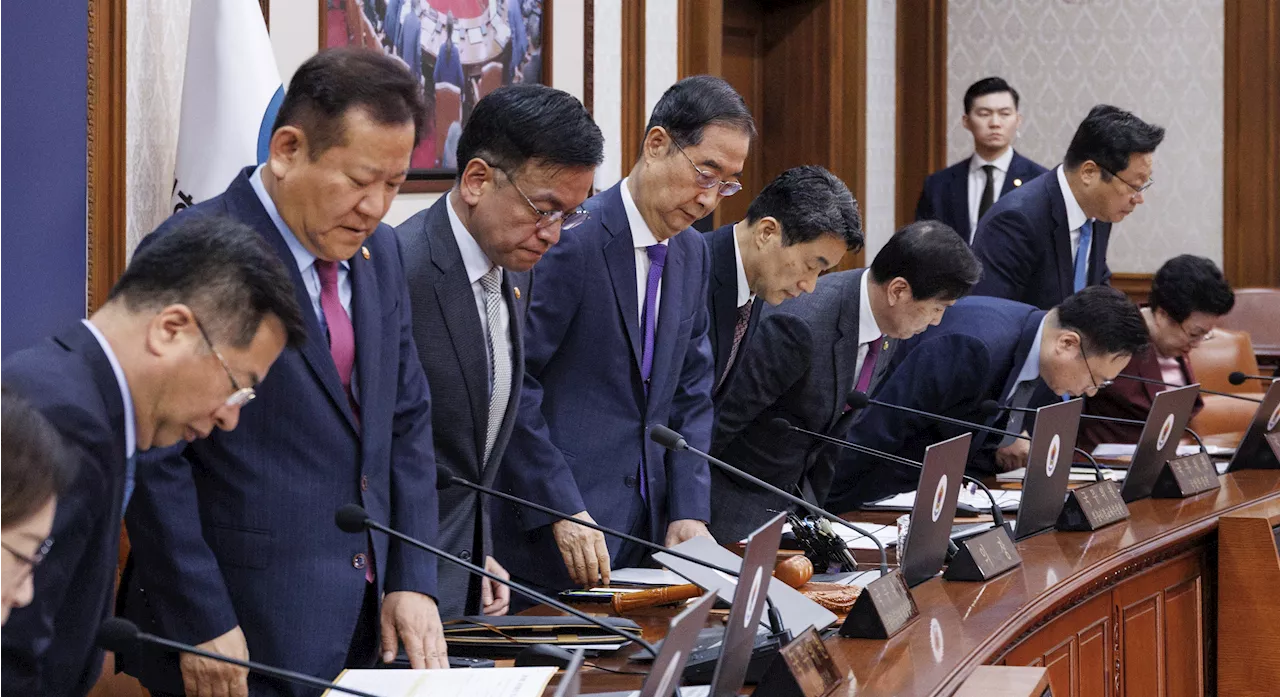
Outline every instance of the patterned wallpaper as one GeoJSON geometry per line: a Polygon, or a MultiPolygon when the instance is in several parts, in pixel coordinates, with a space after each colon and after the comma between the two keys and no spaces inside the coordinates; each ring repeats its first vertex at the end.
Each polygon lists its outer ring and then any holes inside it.
{"type": "Polygon", "coordinates": [[[1004,77],[1021,93],[1023,124],[1015,148],[1047,167],[1059,162],[1078,124],[1096,102],[1118,105],[1167,128],[1166,138],[1156,154],[1153,188],[1145,195],[1145,203],[1114,230],[1109,251],[1111,269],[1118,272],[1154,272],[1167,257],[1180,253],[1195,253],[1222,262],[1222,166],[1223,132],[1224,0],[948,0],[948,118],[953,124],[948,134],[948,164],[972,153],[972,138],[960,125],[963,92],[973,81],[992,74],[1004,77]]]}
{"type": "Polygon", "coordinates": [[[130,0],[127,6],[126,151],[126,203],[127,249],[130,256],[140,239],[151,231],[171,213],[169,206],[178,138],[178,129],[191,0],[130,0]]]}

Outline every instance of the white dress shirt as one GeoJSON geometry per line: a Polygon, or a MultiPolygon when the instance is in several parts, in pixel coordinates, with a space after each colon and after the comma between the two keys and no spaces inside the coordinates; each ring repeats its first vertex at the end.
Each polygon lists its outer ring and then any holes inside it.
{"type": "Polygon", "coordinates": [[[740,247],[735,228],[732,232],[736,264],[737,279],[736,298],[736,306],[741,308],[754,298],[754,294],[751,291],[746,274],[740,247]]]}
{"type": "MultiPolygon", "coordinates": [[[[487,310],[485,303],[485,291],[480,281],[495,265],[487,256],[474,238],[465,227],[454,209],[451,197],[446,206],[451,228],[460,252],[474,297],[483,336],[489,337],[487,310]]],[[[499,307],[498,326],[493,337],[500,345],[494,345],[495,355],[506,355],[509,361],[513,360],[512,347],[510,340],[510,312],[504,297],[499,307]]],[[[504,271],[499,267],[499,279],[504,271]]],[[[493,366],[489,366],[491,376],[493,366]]],[[[486,353],[486,364],[489,359],[486,353]]]]}
{"type": "MultiPolygon", "coordinates": [[[[638,210],[629,190],[627,177],[621,183],[621,195],[635,249],[638,317],[639,325],[643,334],[643,317],[650,261],[648,256],[647,247],[659,243],[638,210]]],[[[654,308],[654,325],[656,329],[661,305],[662,283],[659,279],[654,308]]],[[[665,240],[660,243],[666,245],[670,240],[665,240]]]]}
{"type": "Polygon", "coordinates": [[[862,275],[860,282],[860,305],[859,312],[858,345],[854,374],[854,388],[856,386],[872,342],[878,340],[883,334],[875,319],[869,300],[869,286],[870,270],[868,269],[862,275]]]}
{"type": "Polygon", "coordinates": [[[968,194],[970,229],[976,231],[982,195],[986,185],[986,175],[983,167],[988,164],[996,166],[992,173],[993,181],[993,203],[999,199],[1012,159],[1014,151],[1012,147],[1007,147],[1004,152],[994,160],[988,161],[979,156],[976,152],[971,156],[968,183],[968,194]]]}
{"type": "MultiPolygon", "coordinates": [[[[1073,265],[1079,247],[1082,227],[1089,219],[1075,198],[1069,186],[1063,166],[1059,165],[1056,169],[1056,175],[1063,194],[1067,216],[1067,222],[1070,232],[1071,252],[1073,265]]],[[[1091,251],[1092,241],[1092,235],[1089,246],[1086,250],[1086,260],[1091,251]]]]}
{"type": "Polygon", "coordinates": [[[106,338],[97,327],[87,319],[81,319],[82,323],[86,326],[96,339],[107,358],[115,376],[121,394],[124,410],[124,415],[126,459],[132,458],[136,451],[136,428],[134,408],[130,390],[122,367],[106,338]]]}

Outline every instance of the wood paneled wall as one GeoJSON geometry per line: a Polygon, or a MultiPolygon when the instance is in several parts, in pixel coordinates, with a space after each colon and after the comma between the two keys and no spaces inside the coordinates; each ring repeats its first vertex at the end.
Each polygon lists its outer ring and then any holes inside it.
{"type": "Polygon", "coordinates": [[[945,167],[947,129],[946,118],[947,64],[947,0],[920,0],[897,3],[896,54],[897,58],[895,228],[914,220],[916,207],[926,176],[945,167]]]}

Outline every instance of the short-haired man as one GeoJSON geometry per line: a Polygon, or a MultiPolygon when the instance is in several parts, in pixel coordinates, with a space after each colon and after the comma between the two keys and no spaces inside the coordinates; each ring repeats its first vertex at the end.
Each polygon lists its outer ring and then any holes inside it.
{"type": "Polygon", "coordinates": [[[1011,299],[1047,310],[1086,286],[1108,283],[1111,275],[1106,258],[1110,230],[1144,201],[1143,194],[1152,184],[1153,154],[1164,138],[1164,130],[1112,105],[1095,105],[1078,128],[1062,162],[1051,175],[1043,176],[1000,199],[980,222],[972,246],[985,271],[973,294],[1011,299]]]}
{"type": "MultiPolygon", "coordinates": [[[[435,541],[437,514],[428,386],[413,342],[408,293],[394,231],[380,223],[408,172],[410,155],[423,130],[425,111],[418,84],[398,60],[365,48],[324,50],[304,63],[293,76],[273,129],[266,163],[242,170],[223,194],[180,213],[143,241],[164,239],[187,216],[229,215],[253,227],[289,269],[305,322],[307,342],[283,353],[270,380],[259,389],[257,415],[233,434],[221,434],[149,463],[154,475],[142,481],[127,519],[133,547],[122,585],[121,612],[149,631],[226,655],[244,657],[330,679],[346,667],[369,667],[378,655],[393,657],[399,639],[415,667],[446,667],[447,656],[435,601],[436,559],[380,535],[350,535],[335,527],[333,515],[338,506],[360,502],[372,517],[421,540],[435,541]]],[[[251,674],[226,663],[141,649],[119,657],[119,664],[155,693],[293,695],[312,692],[251,674]]]]}
{"type": "MultiPolygon", "coordinates": [[[[1139,309],[1121,292],[1106,286],[1093,286],[1064,300],[1062,304],[1048,311],[1005,299],[973,296],[961,300],[948,310],[942,322],[900,346],[893,360],[892,373],[875,396],[878,400],[1016,432],[1023,431],[1024,414],[1012,410],[993,415],[982,409],[986,399],[1017,407],[1036,407],[1041,397],[1094,395],[1112,382],[1132,357],[1146,346],[1149,337],[1139,309]]],[[[890,408],[871,404],[855,423],[848,437],[859,444],[920,461],[926,447],[971,430],[890,408]]],[[[842,453],[827,505],[834,511],[848,511],[882,497],[914,489],[920,473],[869,455],[842,453]]],[[[1025,447],[1019,463],[1013,444],[1026,441],[996,434],[975,433],[970,450],[968,473],[984,477],[1025,464],[1025,447]]]]}
{"type": "MultiPolygon", "coordinates": [[[[1126,374],[1178,385],[1195,384],[1197,380],[1187,355],[1211,334],[1218,323],[1234,306],[1234,292],[1219,268],[1209,259],[1191,255],[1180,255],[1165,262],[1155,274],[1147,306],[1140,310],[1151,337],[1150,346],[1134,355],[1125,370],[1126,374]]],[[[1145,421],[1155,395],[1165,387],[1122,378],[1116,384],[1086,400],[1085,413],[1145,421]]],[[[1136,443],[1141,434],[1141,426],[1096,420],[1083,420],[1081,426],[1077,446],[1090,451],[1099,443],[1136,443]]],[[[1192,415],[1203,409],[1203,401],[1198,395],[1192,415]]]]}
{"type": "MultiPolygon", "coordinates": [[[[590,193],[595,170],[603,158],[603,135],[580,102],[567,93],[532,83],[500,88],[479,101],[463,130],[458,149],[459,172],[449,193],[398,227],[413,313],[414,336],[421,362],[432,387],[435,455],[440,477],[456,476],[493,487],[517,413],[524,372],[523,318],[529,299],[531,268],[567,232],[587,219],[580,207],[590,193]]],[[[467,488],[456,486],[440,492],[440,548],[505,574],[494,559],[489,502],[467,488]]],[[[439,597],[442,617],[506,613],[510,589],[449,564],[439,567],[439,597]]]]}
{"type": "Polygon", "coordinates": [[[972,84],[964,95],[962,125],[973,137],[974,151],[971,156],[927,177],[916,211],[916,220],[937,219],[949,225],[968,242],[972,242],[977,223],[999,198],[1045,173],[1046,168],[1016,152],[1012,146],[1022,122],[1019,93],[1001,77],[986,77],[972,84]]]}
{"type": "MultiPolygon", "coordinates": [[[[693,222],[714,211],[723,196],[735,193],[756,127],[740,95],[722,79],[695,75],[668,88],[653,110],[638,158],[627,179],[586,202],[591,218],[549,251],[539,266],[526,326],[526,370],[521,411],[500,475],[508,491],[585,519],[671,545],[709,532],[709,477],[707,465],[687,453],[668,453],[646,436],[649,426],[660,423],[682,432],[696,448],[710,447],[713,370],[706,303],[709,261],[702,236],[688,231],[693,222]]],[[[607,580],[611,567],[638,565],[647,555],[645,549],[551,517],[502,505],[498,561],[552,590],[607,580]]]]}
{"type": "MultiPolygon", "coordinates": [[[[884,379],[897,344],[940,322],[946,309],[967,293],[980,276],[980,268],[967,245],[947,226],[937,221],[918,221],[898,230],[878,253],[869,268],[830,273],[819,280],[813,294],[769,308],[721,402],[711,453],[784,490],[799,489],[814,502],[824,499],[831,479],[836,452],[806,436],[777,433],[768,427],[771,419],[786,418],[798,427],[844,438],[856,413],[846,413],[845,403],[851,389],[872,394],[884,379]]],[[[712,470],[712,533],[723,543],[736,542],[767,521],[773,511],[787,504],[754,486],[712,470]]]]}
{"type": "Polygon", "coordinates": [[[837,265],[847,251],[861,249],[864,240],[857,202],[843,181],[820,166],[804,166],[788,169],[767,185],[753,200],[744,219],[707,233],[706,238],[710,256],[711,274],[708,291],[709,335],[715,362],[715,381],[713,394],[717,407],[755,328],[763,304],[776,305],[789,298],[812,292],[820,274],[837,265]]]}
{"type": "Polygon", "coordinates": [[[51,538],[57,541],[35,576],[35,602],[14,612],[3,633],[3,685],[6,694],[77,696],[89,693],[102,667],[103,654],[94,641],[100,622],[111,616],[117,569],[121,519],[146,471],[136,465],[135,453],[205,438],[218,429],[229,433],[285,346],[297,347],[304,339],[299,309],[286,269],[256,232],[225,217],[182,217],[166,238],[138,250],[106,302],[95,314],[52,338],[4,360],[4,386],[25,397],[58,430],[79,473],[59,495],[51,538]]]}

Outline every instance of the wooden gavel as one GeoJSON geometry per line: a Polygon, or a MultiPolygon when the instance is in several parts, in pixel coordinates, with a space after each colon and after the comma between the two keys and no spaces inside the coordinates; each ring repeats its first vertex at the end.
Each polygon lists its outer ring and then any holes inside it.
{"type": "MultiPolygon", "coordinates": [[[[674,603],[698,597],[704,592],[698,585],[686,584],[632,592],[615,594],[612,601],[612,609],[619,614],[640,609],[674,603]]],[[[813,577],[814,569],[811,561],[804,554],[796,554],[785,559],[775,567],[773,576],[794,589],[806,584],[813,577]]]]}

